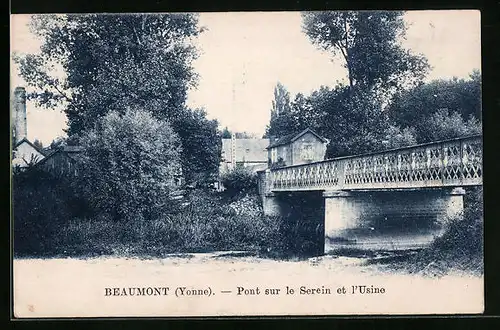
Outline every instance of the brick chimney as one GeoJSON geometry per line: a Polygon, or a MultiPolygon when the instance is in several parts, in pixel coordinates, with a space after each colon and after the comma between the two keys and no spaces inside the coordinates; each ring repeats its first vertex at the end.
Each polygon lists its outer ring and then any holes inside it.
{"type": "Polygon", "coordinates": [[[14,137],[14,143],[18,142],[27,136],[27,122],[26,117],[27,113],[26,108],[26,91],[24,87],[16,87],[14,91],[14,97],[12,103],[12,122],[14,137]]]}

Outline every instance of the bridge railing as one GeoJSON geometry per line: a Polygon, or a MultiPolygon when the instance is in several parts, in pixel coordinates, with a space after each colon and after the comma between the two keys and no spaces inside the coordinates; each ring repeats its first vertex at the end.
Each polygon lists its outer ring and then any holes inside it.
{"type": "Polygon", "coordinates": [[[268,190],[273,191],[318,190],[329,189],[381,189],[434,187],[482,185],[482,137],[478,135],[469,137],[436,142],[367,154],[337,158],[307,164],[295,165],[271,170],[269,173],[268,190]]]}

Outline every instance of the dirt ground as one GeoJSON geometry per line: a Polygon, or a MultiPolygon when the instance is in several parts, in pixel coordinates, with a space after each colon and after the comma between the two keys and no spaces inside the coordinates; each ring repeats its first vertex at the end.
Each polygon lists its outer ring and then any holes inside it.
{"type": "Polygon", "coordinates": [[[298,315],[379,314],[419,314],[478,313],[483,311],[483,277],[457,273],[436,277],[431,274],[413,274],[397,273],[377,264],[366,265],[366,258],[329,256],[284,261],[260,258],[242,253],[214,253],[170,255],[161,259],[150,259],[107,257],[84,259],[14,259],[14,313],[20,317],[157,316],[298,315]],[[106,296],[115,288],[123,289],[131,287],[143,288],[152,287],[170,288],[166,296],[106,296]],[[182,287],[198,292],[211,292],[207,295],[177,296],[177,289],[182,287]],[[364,285],[369,288],[379,289],[376,294],[361,294],[358,288],[364,285]],[[265,289],[277,289],[276,294],[266,295],[265,289]]]}

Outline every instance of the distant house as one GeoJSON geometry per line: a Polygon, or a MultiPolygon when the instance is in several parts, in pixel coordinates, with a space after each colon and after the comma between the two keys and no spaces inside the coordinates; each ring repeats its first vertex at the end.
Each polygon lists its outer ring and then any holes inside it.
{"type": "Polygon", "coordinates": [[[222,139],[222,160],[220,166],[220,174],[224,173],[232,169],[236,166],[242,166],[247,168],[254,172],[267,168],[268,159],[266,147],[269,145],[269,139],[222,139]]]}
{"type": "Polygon", "coordinates": [[[83,149],[79,146],[63,146],[53,151],[49,154],[47,154],[45,158],[36,164],[36,168],[37,167],[58,176],[71,175],[77,175],[77,160],[83,149]]]}
{"type": "MultiPolygon", "coordinates": [[[[219,179],[224,174],[238,166],[244,167],[255,173],[258,171],[267,169],[268,163],[268,159],[266,147],[269,145],[269,139],[252,139],[248,138],[242,139],[232,139],[222,139],[222,157],[219,169],[219,179]]],[[[215,183],[215,188],[220,191],[224,189],[220,181],[215,183]]]]}
{"type": "Polygon", "coordinates": [[[14,167],[25,168],[29,166],[34,165],[45,159],[46,155],[45,155],[43,150],[39,148],[32,143],[26,138],[24,137],[14,145],[13,150],[12,160],[12,164],[14,167]]]}
{"type": "Polygon", "coordinates": [[[328,141],[312,130],[308,128],[299,133],[291,134],[275,139],[274,137],[267,148],[269,161],[269,166],[282,165],[286,166],[309,163],[311,162],[324,160],[324,158],[328,141]]]}

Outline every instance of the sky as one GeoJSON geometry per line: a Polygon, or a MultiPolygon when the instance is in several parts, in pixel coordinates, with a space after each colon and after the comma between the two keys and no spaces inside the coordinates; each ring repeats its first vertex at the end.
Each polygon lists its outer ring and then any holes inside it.
{"type": "MultiPolygon", "coordinates": [[[[199,23],[207,29],[196,41],[201,56],[194,62],[194,69],[200,76],[197,88],[188,93],[188,106],[205,108],[209,118],[217,119],[222,127],[228,126],[230,130],[249,132],[262,135],[269,120],[274,88],[279,80],[289,91],[292,96],[299,92],[308,95],[322,85],[333,87],[338,81],[346,81],[346,72],[340,59],[315,47],[302,31],[302,22],[299,12],[235,12],[231,13],[201,13],[199,23]]],[[[426,80],[457,77],[464,78],[481,66],[480,11],[465,10],[443,11],[413,11],[405,13],[405,20],[409,26],[403,46],[415,53],[420,53],[426,56],[432,68],[426,80]]],[[[63,136],[67,118],[58,110],[37,109],[32,102],[27,103],[28,137],[32,142],[36,137],[46,146],[57,136],[63,136]]],[[[30,53],[37,52],[40,42],[28,30],[29,15],[11,15],[11,51],[30,53]]],[[[17,74],[14,65],[11,72],[11,88],[27,85],[17,74]]]]}

